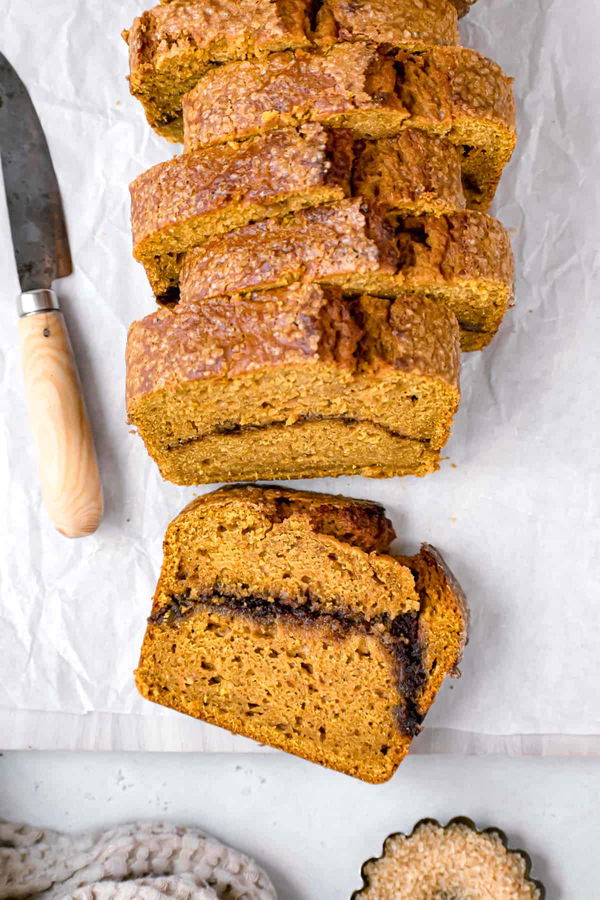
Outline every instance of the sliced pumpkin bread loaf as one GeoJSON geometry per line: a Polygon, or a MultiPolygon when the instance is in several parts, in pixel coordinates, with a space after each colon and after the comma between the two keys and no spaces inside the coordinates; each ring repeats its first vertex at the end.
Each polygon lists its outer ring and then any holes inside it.
{"type": "Polygon", "coordinates": [[[434,44],[458,44],[456,12],[449,0],[363,0],[359,3],[342,0],[324,0],[315,23],[312,0],[211,0],[172,0],[143,13],[123,35],[129,46],[131,93],[142,103],[150,126],[171,141],[183,141],[182,98],[211,68],[227,62],[264,57],[271,52],[327,46],[334,41],[366,40],[408,50],[421,50],[434,44]]]}
{"type": "Polygon", "coordinates": [[[375,476],[423,475],[436,469],[459,402],[459,338],[455,316],[434,300],[408,295],[392,300],[364,296],[354,302],[343,299],[338,288],[307,284],[200,303],[180,302],[173,310],[163,308],[131,326],[127,349],[127,408],[130,422],[135,425],[165,479],[184,485],[245,480],[301,478],[355,474],[375,476]]]}
{"type": "Polygon", "coordinates": [[[502,224],[483,213],[462,210],[448,215],[385,219],[357,198],[303,210],[287,217],[255,223],[214,238],[185,255],[180,280],[181,296],[188,301],[201,302],[214,297],[272,288],[301,281],[339,285],[345,294],[368,293],[389,298],[408,292],[435,297],[455,313],[461,328],[462,349],[480,349],[493,338],[512,297],[513,270],[509,236],[502,224]]]}
{"type": "Polygon", "coordinates": [[[212,235],[225,232],[248,222],[285,215],[289,211],[335,200],[350,194],[362,196],[383,213],[397,212],[410,214],[450,212],[465,205],[458,151],[443,140],[410,130],[395,138],[372,142],[354,141],[347,130],[328,130],[318,124],[261,135],[242,143],[185,154],[158,165],[139,176],[131,185],[134,256],[144,264],[152,289],[158,297],[170,299],[177,286],[182,252],[204,242],[212,235]]]}
{"type": "Polygon", "coordinates": [[[147,699],[375,784],[389,779],[405,755],[445,676],[454,673],[466,641],[468,613],[463,593],[436,550],[425,545],[416,557],[397,559],[387,552],[395,533],[381,506],[369,502],[271,487],[237,485],[197,498],[170,525],[165,536],[163,564],[136,674],[138,690],[147,699]]]}
{"type": "Polygon", "coordinates": [[[516,139],[514,101],[509,77],[494,63],[474,51],[458,47],[438,47],[416,54],[400,52],[390,56],[365,43],[338,44],[322,55],[299,50],[272,54],[265,59],[232,63],[210,71],[183,99],[185,144],[187,150],[243,139],[272,130],[297,126],[309,121],[350,129],[357,137],[373,139],[392,136],[409,127],[444,136],[463,150],[463,170],[470,205],[484,210],[489,206],[504,167],[512,153],[516,139]]]}

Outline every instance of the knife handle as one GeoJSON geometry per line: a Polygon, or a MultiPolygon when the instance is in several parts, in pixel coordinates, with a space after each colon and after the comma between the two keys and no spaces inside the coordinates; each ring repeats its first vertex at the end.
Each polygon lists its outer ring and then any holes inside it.
{"type": "Polygon", "coordinates": [[[97,530],[103,514],[103,494],[91,428],[86,412],[72,349],[63,315],[53,291],[40,290],[23,293],[18,300],[20,341],[28,412],[36,449],[39,476],[44,503],[58,532],[70,538],[83,537],[97,530]]]}

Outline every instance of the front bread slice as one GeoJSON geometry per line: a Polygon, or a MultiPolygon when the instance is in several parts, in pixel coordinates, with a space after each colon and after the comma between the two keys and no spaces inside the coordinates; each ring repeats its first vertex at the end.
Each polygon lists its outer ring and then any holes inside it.
{"type": "Polygon", "coordinates": [[[217,490],[193,502],[169,525],[164,544],[164,560],[136,675],[139,691],[148,699],[372,783],[389,779],[404,756],[445,674],[454,673],[466,640],[467,614],[463,594],[434,549],[425,546],[417,556],[399,560],[388,554],[386,544],[394,533],[381,507],[367,502],[277,488],[242,485],[217,490]]]}

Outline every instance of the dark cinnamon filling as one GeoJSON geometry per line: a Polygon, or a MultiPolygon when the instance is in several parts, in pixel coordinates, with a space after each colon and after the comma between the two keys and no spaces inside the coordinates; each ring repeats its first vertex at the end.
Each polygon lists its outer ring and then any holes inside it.
{"type": "MultiPolygon", "coordinates": [[[[410,440],[429,446],[430,442],[428,439],[413,437],[397,432],[387,426],[370,420],[341,416],[327,416],[314,414],[299,417],[292,425],[286,425],[285,420],[274,421],[266,424],[247,424],[243,425],[233,422],[215,426],[204,434],[177,439],[176,443],[167,445],[163,448],[168,452],[193,443],[197,443],[213,435],[235,435],[253,431],[262,431],[269,428],[278,427],[293,427],[307,423],[321,421],[327,422],[332,421],[341,422],[348,425],[361,424],[367,424],[380,429],[395,438],[410,440]]],[[[411,402],[416,402],[418,398],[411,398],[411,402]]]]}
{"type": "Polygon", "coordinates": [[[149,624],[176,628],[180,621],[192,615],[201,606],[213,608],[216,612],[243,615],[264,623],[286,618],[307,627],[318,622],[326,624],[333,634],[342,637],[350,632],[373,635],[377,626],[377,637],[393,652],[398,668],[398,680],[405,703],[394,711],[401,732],[412,737],[420,732],[423,716],[418,712],[417,696],[426,679],[422,650],[419,638],[419,614],[415,612],[402,613],[392,619],[387,615],[379,615],[370,620],[356,614],[351,617],[340,613],[324,613],[319,608],[318,599],[308,594],[297,606],[276,598],[272,599],[253,595],[247,596],[227,593],[219,589],[194,595],[191,588],[186,588],[182,593],[171,593],[168,603],[148,619],[149,624]],[[381,633],[382,624],[386,629],[381,633]]]}

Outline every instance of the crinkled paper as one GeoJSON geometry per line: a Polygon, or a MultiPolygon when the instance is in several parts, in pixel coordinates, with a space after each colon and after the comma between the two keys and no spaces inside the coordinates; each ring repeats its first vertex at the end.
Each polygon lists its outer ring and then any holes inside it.
{"type": "MultiPolygon", "coordinates": [[[[600,5],[592,0],[480,0],[462,26],[464,42],[497,60],[515,79],[521,141],[502,182],[493,211],[511,230],[518,271],[516,302],[490,349],[465,357],[462,375],[463,402],[441,471],[424,479],[325,479],[303,485],[378,500],[387,506],[399,534],[398,547],[412,552],[423,539],[439,547],[464,585],[472,610],[472,630],[459,681],[446,685],[427,722],[441,737],[436,748],[460,747],[460,735],[600,735],[600,226],[600,5]]],[[[124,420],[124,349],[128,324],[153,309],[151,294],[141,267],[131,259],[128,183],[140,172],[178,151],[152,133],[126,87],[127,49],[119,34],[140,10],[144,0],[0,0],[0,47],[27,83],[45,129],[63,194],[75,268],[73,275],[57,284],[73,340],[97,440],[106,497],[106,517],[97,535],[71,542],[54,532],[42,507],[24,404],[13,300],[18,288],[4,203],[0,201],[0,369],[3,417],[0,427],[0,746],[240,750],[248,743],[148,704],[137,695],[132,677],[161,560],[161,540],[167,522],[199,491],[165,484],[124,420]]]]}

